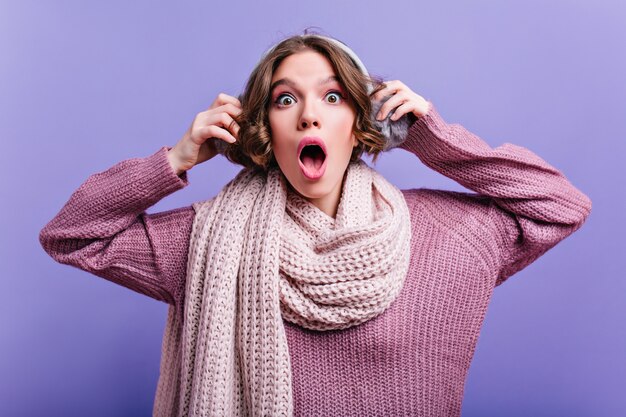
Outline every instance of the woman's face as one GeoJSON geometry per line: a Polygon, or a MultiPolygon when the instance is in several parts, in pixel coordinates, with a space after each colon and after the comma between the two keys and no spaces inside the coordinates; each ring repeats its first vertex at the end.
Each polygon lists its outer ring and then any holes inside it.
{"type": "Polygon", "coordinates": [[[338,81],[333,67],[324,56],[310,50],[291,55],[283,60],[272,77],[271,101],[269,111],[269,120],[271,131],[273,152],[280,168],[291,185],[297,192],[330,216],[335,216],[341,193],[344,174],[349,163],[353,148],[358,143],[352,131],[356,113],[348,99],[347,93],[338,81]]]}

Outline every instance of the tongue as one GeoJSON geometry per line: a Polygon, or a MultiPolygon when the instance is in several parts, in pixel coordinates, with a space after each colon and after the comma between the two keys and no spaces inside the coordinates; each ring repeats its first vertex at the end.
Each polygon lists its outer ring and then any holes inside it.
{"type": "Polygon", "coordinates": [[[302,162],[304,166],[308,169],[312,171],[319,171],[324,162],[324,153],[320,148],[316,147],[306,147],[301,157],[302,162]]]}
{"type": "Polygon", "coordinates": [[[306,167],[310,170],[318,171],[321,166],[322,166],[323,162],[322,158],[317,157],[313,155],[304,155],[302,158],[303,165],[306,167]]]}

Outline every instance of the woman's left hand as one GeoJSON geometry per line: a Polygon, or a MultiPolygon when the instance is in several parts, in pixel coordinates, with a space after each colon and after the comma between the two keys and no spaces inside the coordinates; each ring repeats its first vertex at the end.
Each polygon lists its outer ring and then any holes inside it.
{"type": "Polygon", "coordinates": [[[399,80],[384,82],[385,87],[376,93],[373,97],[374,100],[381,100],[387,96],[392,96],[383,105],[377,115],[377,120],[384,120],[390,112],[395,108],[395,113],[389,118],[394,121],[397,120],[404,115],[411,112],[417,117],[421,117],[428,113],[431,104],[421,96],[417,94],[399,80]]]}

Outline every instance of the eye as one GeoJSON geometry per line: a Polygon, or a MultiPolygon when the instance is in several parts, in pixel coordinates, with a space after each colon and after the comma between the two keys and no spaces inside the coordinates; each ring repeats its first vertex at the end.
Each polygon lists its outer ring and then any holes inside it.
{"type": "Polygon", "coordinates": [[[336,104],[345,99],[344,98],[343,96],[340,92],[336,91],[332,91],[332,92],[327,93],[326,98],[328,102],[332,104],[336,104]]]}
{"type": "Polygon", "coordinates": [[[283,93],[284,94],[279,95],[276,100],[275,103],[277,104],[281,107],[289,106],[294,103],[295,100],[291,95],[283,93]]]}

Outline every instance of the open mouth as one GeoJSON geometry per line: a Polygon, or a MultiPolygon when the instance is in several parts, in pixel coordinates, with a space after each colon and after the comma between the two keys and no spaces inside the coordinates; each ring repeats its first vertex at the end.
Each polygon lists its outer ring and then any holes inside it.
{"type": "Polygon", "coordinates": [[[322,140],[318,138],[302,138],[304,139],[300,142],[298,156],[301,169],[302,169],[303,175],[309,179],[318,179],[324,174],[326,166],[326,153],[325,146],[322,140]]]}

